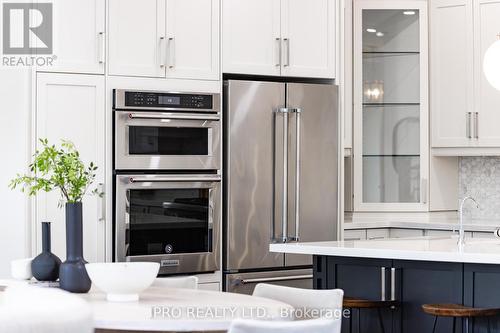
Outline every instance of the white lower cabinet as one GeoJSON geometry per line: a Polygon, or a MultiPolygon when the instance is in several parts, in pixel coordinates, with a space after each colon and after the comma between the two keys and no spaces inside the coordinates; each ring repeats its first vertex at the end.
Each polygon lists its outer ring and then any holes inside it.
{"type": "MultiPolygon", "coordinates": [[[[50,143],[59,145],[63,139],[72,141],[76,146],[84,163],[94,162],[98,167],[95,187],[104,182],[105,160],[105,122],[104,77],[92,75],[58,74],[38,73],[36,81],[36,138],[47,138],[50,143]]],[[[83,227],[84,257],[88,262],[105,261],[105,227],[103,203],[104,198],[100,198],[96,196],[86,196],[83,201],[83,227]]],[[[41,247],[41,222],[47,221],[52,222],[52,251],[63,260],[66,258],[65,249],[65,217],[64,208],[57,208],[60,197],[59,192],[54,191],[49,193],[40,193],[36,199],[36,234],[37,252],[41,247]]]]}
{"type": "Polygon", "coordinates": [[[209,283],[199,283],[198,285],[198,289],[202,290],[219,291],[220,291],[220,283],[218,282],[211,282],[209,283]]]}

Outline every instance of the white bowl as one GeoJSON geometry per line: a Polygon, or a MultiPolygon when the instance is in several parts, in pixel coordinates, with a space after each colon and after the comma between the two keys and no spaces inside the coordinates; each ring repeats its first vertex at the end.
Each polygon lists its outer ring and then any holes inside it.
{"type": "Polygon", "coordinates": [[[23,280],[28,280],[32,278],[31,261],[32,263],[33,258],[29,258],[25,259],[11,260],[11,275],[14,279],[23,280]]]}
{"type": "Polygon", "coordinates": [[[85,265],[89,276],[92,282],[101,290],[107,294],[107,301],[122,302],[137,301],[139,298],[139,293],[149,287],[154,281],[158,274],[160,266],[159,263],[145,262],[125,262],[121,263],[90,263],[85,265]]]}

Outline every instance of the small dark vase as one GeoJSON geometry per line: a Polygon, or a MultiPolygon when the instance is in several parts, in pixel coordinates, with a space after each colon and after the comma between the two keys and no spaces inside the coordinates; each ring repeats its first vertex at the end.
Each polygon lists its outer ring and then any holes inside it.
{"type": "Polygon", "coordinates": [[[50,222],[42,222],[42,252],[38,256],[34,258],[31,264],[32,273],[36,280],[41,281],[56,281],[59,276],[59,269],[61,264],[61,260],[55,255],[51,251],[51,235],[50,222]]]}
{"type": "Polygon", "coordinates": [[[75,293],[87,293],[91,287],[91,281],[85,267],[86,262],[83,257],[83,236],[82,213],[82,205],[81,201],[76,203],[67,203],[65,207],[66,219],[66,252],[67,256],[66,261],[61,264],[59,272],[60,286],[64,290],[75,293]]]}

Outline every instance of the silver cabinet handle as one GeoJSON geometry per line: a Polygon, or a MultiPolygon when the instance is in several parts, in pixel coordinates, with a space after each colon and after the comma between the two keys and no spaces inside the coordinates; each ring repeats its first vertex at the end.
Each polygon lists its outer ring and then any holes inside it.
{"type": "Polygon", "coordinates": [[[344,238],[344,241],[359,241],[363,240],[359,237],[356,237],[352,238],[344,238]]]}
{"type": "Polygon", "coordinates": [[[466,136],[469,140],[470,139],[472,138],[471,127],[472,116],[472,112],[467,112],[466,115],[466,136]]]}
{"type": "Polygon", "coordinates": [[[159,56],[160,60],[159,62],[160,64],[160,68],[164,68],[165,67],[164,58],[164,54],[163,54],[165,38],[166,37],[162,36],[159,39],[159,56]]]}
{"type": "Polygon", "coordinates": [[[286,48],[285,55],[285,61],[283,66],[288,67],[290,64],[290,39],[288,38],[284,38],[283,40],[285,48],[286,48]]]}
{"type": "Polygon", "coordinates": [[[170,68],[174,68],[175,66],[175,38],[173,37],[169,37],[168,40],[168,46],[169,60],[168,67],[170,68]]]}
{"type": "Polygon", "coordinates": [[[235,284],[239,284],[260,283],[266,282],[287,281],[299,280],[308,279],[312,279],[314,275],[310,274],[312,275],[307,275],[285,276],[276,277],[264,278],[259,278],[239,279],[235,280],[235,284]]]}
{"type": "Polygon", "coordinates": [[[220,117],[217,115],[209,115],[187,114],[165,113],[146,113],[142,112],[140,113],[129,113],[128,116],[129,119],[150,119],[167,120],[171,119],[182,120],[197,120],[216,121],[220,121],[220,117]]]}
{"type": "Polygon", "coordinates": [[[217,175],[203,175],[199,176],[191,175],[171,175],[173,176],[165,175],[161,176],[152,176],[148,177],[140,176],[132,176],[128,178],[129,183],[133,183],[156,182],[221,182],[221,176],[217,175]]]}
{"type": "Polygon", "coordinates": [[[386,300],[386,267],[381,267],[381,300],[384,301],[386,300]]]}
{"type": "Polygon", "coordinates": [[[99,53],[99,61],[98,59],[99,64],[104,64],[105,60],[105,34],[104,32],[100,32],[98,33],[99,43],[99,48],[100,46],[99,53]]]}
{"type": "Polygon", "coordinates": [[[300,140],[301,138],[300,134],[301,130],[301,118],[302,110],[299,108],[293,110],[296,116],[296,137],[295,135],[296,143],[296,154],[295,167],[296,171],[295,178],[295,232],[294,241],[299,241],[300,237],[300,211],[299,207],[300,203],[300,174],[301,152],[300,140]]]}
{"type": "Polygon", "coordinates": [[[276,62],[275,66],[278,67],[282,66],[281,65],[281,56],[282,58],[281,49],[282,51],[281,44],[281,38],[277,37],[275,38],[276,46],[276,51],[275,49],[276,55],[276,62]]]}
{"type": "Polygon", "coordinates": [[[391,278],[390,282],[391,282],[390,300],[392,301],[396,300],[396,268],[391,268],[391,278]]]}
{"type": "Polygon", "coordinates": [[[105,221],[106,217],[106,201],[104,189],[104,183],[99,183],[100,199],[99,197],[100,206],[100,210],[99,208],[100,214],[99,221],[105,221]]]}
{"type": "Polygon", "coordinates": [[[475,138],[478,139],[479,139],[479,128],[478,124],[479,120],[479,116],[478,112],[475,112],[474,115],[475,116],[474,123],[474,128],[475,138]]]}
{"type": "Polygon", "coordinates": [[[427,179],[423,178],[421,180],[421,187],[420,191],[421,193],[422,203],[426,204],[427,202],[427,179]]]}

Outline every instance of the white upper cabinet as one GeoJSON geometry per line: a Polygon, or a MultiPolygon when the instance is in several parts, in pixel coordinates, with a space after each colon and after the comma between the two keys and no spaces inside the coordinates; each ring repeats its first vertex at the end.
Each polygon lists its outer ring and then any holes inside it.
{"type": "MultiPolygon", "coordinates": [[[[76,146],[84,163],[94,162],[98,166],[95,187],[104,182],[105,164],[105,132],[104,125],[105,121],[104,76],[72,74],[38,73],[36,85],[36,138],[48,138],[50,143],[59,145],[62,138],[72,141],[76,146]]],[[[88,262],[105,261],[105,226],[103,206],[103,199],[96,196],[86,196],[83,201],[83,227],[84,257],[88,262]]],[[[49,193],[42,193],[37,196],[36,204],[37,242],[41,237],[39,221],[52,221],[52,249],[63,261],[65,257],[65,225],[64,208],[58,208],[60,196],[57,190],[49,193]]]]}
{"type": "Polygon", "coordinates": [[[165,23],[165,0],[109,0],[109,60],[108,71],[110,75],[157,77],[165,77],[166,48],[165,23]]]}
{"type": "Polygon", "coordinates": [[[483,60],[485,52],[496,39],[500,29],[500,0],[434,0],[430,2],[432,9],[430,30],[431,46],[431,84],[432,146],[434,155],[500,155],[500,132],[498,128],[500,117],[498,110],[500,103],[500,93],[488,83],[483,72],[483,60]]]}
{"type": "Polygon", "coordinates": [[[353,78],[354,124],[354,211],[428,211],[429,178],[428,107],[428,48],[427,7],[425,2],[420,1],[355,0],[354,4],[353,47],[354,74],[353,78]]]}
{"type": "Polygon", "coordinates": [[[315,0],[311,1],[297,0],[281,0],[281,29],[283,41],[283,65],[281,74],[285,76],[312,77],[322,77],[335,78],[335,13],[336,9],[334,0],[315,0]]]}
{"type": "Polygon", "coordinates": [[[167,63],[166,73],[167,77],[183,78],[190,79],[198,79],[219,80],[219,0],[167,0],[166,13],[166,27],[167,63]]]}
{"type": "Polygon", "coordinates": [[[109,0],[109,75],[115,75],[191,79],[219,80],[219,0],[109,0]]]}
{"type": "Polygon", "coordinates": [[[39,71],[47,71],[81,73],[104,74],[105,50],[105,0],[53,0],[53,52],[55,59],[52,66],[46,66],[38,68],[39,71]]]}
{"type": "Polygon", "coordinates": [[[336,4],[335,0],[223,0],[223,72],[260,75],[335,78],[335,47],[336,43],[335,28],[336,4]]]}
{"type": "Polygon", "coordinates": [[[497,40],[497,36],[500,32],[500,0],[474,0],[474,51],[475,85],[475,114],[474,135],[477,145],[481,147],[500,147],[500,132],[499,128],[500,120],[500,92],[490,85],[483,72],[483,61],[486,50],[497,40]]]}
{"type": "Polygon", "coordinates": [[[473,53],[472,30],[472,2],[468,0],[431,0],[430,49],[430,92],[432,123],[432,147],[468,147],[472,142],[472,121],[474,116],[473,93],[473,72],[472,63],[473,53]]]}
{"type": "Polygon", "coordinates": [[[280,67],[281,61],[280,57],[281,43],[280,18],[280,0],[223,0],[223,72],[228,73],[254,74],[257,75],[280,75],[280,67]]]}

